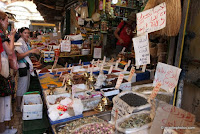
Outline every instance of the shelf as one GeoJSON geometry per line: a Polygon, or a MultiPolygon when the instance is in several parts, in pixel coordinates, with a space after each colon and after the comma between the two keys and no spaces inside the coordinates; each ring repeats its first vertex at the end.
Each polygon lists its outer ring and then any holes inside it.
{"type": "Polygon", "coordinates": [[[116,6],[114,7],[124,8],[136,10],[138,10],[138,8],[126,7],[120,6],[116,6]]]}

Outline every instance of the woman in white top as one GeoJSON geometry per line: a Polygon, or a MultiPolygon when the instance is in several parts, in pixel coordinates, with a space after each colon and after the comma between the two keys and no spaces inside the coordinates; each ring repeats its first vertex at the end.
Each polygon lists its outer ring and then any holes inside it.
{"type": "Polygon", "coordinates": [[[12,129],[6,128],[5,123],[5,121],[10,121],[11,119],[12,112],[11,97],[9,93],[4,91],[10,91],[8,86],[9,82],[7,79],[8,79],[9,73],[9,69],[8,56],[11,56],[14,52],[14,36],[16,31],[14,30],[11,31],[10,35],[10,39],[6,38],[6,35],[5,35],[8,25],[8,17],[4,12],[0,11],[0,134],[15,134],[17,131],[17,129],[12,129]]]}
{"type": "Polygon", "coordinates": [[[15,47],[17,57],[19,66],[19,68],[18,73],[19,71],[18,83],[16,97],[17,95],[17,107],[16,111],[20,112],[20,108],[22,99],[22,97],[28,90],[30,83],[30,73],[33,77],[34,75],[33,65],[29,57],[30,54],[39,54],[39,50],[37,49],[31,49],[29,43],[30,32],[29,28],[25,27],[24,27],[20,29],[20,33],[21,37],[17,42],[21,42],[23,44],[20,46],[15,47]]]}

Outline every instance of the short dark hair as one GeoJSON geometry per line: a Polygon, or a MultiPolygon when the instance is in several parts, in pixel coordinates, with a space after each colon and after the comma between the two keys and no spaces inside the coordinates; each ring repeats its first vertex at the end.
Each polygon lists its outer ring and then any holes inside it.
{"type": "Polygon", "coordinates": [[[27,27],[23,27],[19,30],[21,34],[22,33],[23,33],[24,30],[29,30],[29,28],[27,27]]]}

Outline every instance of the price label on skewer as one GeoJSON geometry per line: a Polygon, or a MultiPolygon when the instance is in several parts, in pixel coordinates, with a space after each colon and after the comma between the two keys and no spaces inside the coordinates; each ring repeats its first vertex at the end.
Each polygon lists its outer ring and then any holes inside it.
{"type": "Polygon", "coordinates": [[[131,60],[128,60],[128,64],[126,65],[130,66],[131,62],[131,60]]]}
{"type": "Polygon", "coordinates": [[[116,61],[115,68],[116,70],[118,67],[119,61],[120,60],[116,61]]]}
{"type": "Polygon", "coordinates": [[[111,73],[113,69],[113,65],[111,65],[111,66],[108,73],[109,75],[111,73]]]}
{"type": "Polygon", "coordinates": [[[114,58],[113,58],[108,62],[114,62],[114,58]]]}
{"type": "Polygon", "coordinates": [[[116,84],[115,88],[118,89],[119,89],[124,77],[124,74],[120,74],[116,83],[116,84]]]}
{"type": "Polygon", "coordinates": [[[130,82],[131,81],[133,76],[135,72],[135,68],[133,67],[132,66],[128,80],[130,82]]]}
{"type": "Polygon", "coordinates": [[[126,48],[124,46],[121,52],[122,53],[124,53],[126,48]]]}
{"type": "Polygon", "coordinates": [[[82,60],[80,58],[79,63],[80,65],[82,60]]]}
{"type": "Polygon", "coordinates": [[[106,60],[106,56],[105,55],[103,61],[102,65],[104,65],[106,60]]]}
{"type": "Polygon", "coordinates": [[[156,97],[158,92],[159,92],[161,85],[161,83],[159,82],[155,84],[157,85],[154,87],[152,92],[150,96],[149,97],[148,101],[149,103],[151,99],[152,100],[156,97]]]}
{"type": "Polygon", "coordinates": [[[59,77],[60,79],[63,73],[62,71],[59,77]]]}
{"type": "Polygon", "coordinates": [[[64,77],[63,81],[62,86],[64,86],[66,79],[66,77],[64,77]]]}
{"type": "Polygon", "coordinates": [[[142,72],[145,72],[146,68],[146,65],[143,65],[142,70],[142,72]]]}
{"type": "Polygon", "coordinates": [[[128,65],[125,65],[124,70],[125,71],[127,71],[128,65]]]}
{"type": "Polygon", "coordinates": [[[94,64],[94,58],[91,63],[92,64],[94,64]]]}
{"type": "Polygon", "coordinates": [[[68,63],[66,61],[65,68],[67,68],[68,63]]]}
{"type": "Polygon", "coordinates": [[[119,58],[118,61],[119,64],[121,62],[121,58],[119,58]]]}
{"type": "Polygon", "coordinates": [[[72,99],[73,101],[76,91],[76,86],[74,85],[72,85],[72,99]]]}
{"type": "Polygon", "coordinates": [[[99,67],[99,61],[100,63],[99,58],[97,62],[97,67],[99,67]]]}

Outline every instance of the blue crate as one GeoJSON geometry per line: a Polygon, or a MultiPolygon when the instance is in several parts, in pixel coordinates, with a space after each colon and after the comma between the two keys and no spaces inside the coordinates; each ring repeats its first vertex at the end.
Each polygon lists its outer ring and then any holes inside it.
{"type": "Polygon", "coordinates": [[[67,118],[59,120],[53,121],[48,117],[51,125],[57,124],[60,123],[69,121],[81,118],[83,117],[83,114],[75,116],[74,116],[67,118]]]}
{"type": "Polygon", "coordinates": [[[150,72],[148,71],[146,71],[142,73],[136,73],[136,82],[145,80],[149,80],[150,78],[150,72]]]}
{"type": "Polygon", "coordinates": [[[76,41],[71,41],[71,44],[82,44],[83,42],[83,40],[74,40],[76,41]]]}
{"type": "MultiPolygon", "coordinates": [[[[101,71],[96,71],[92,73],[95,75],[99,75],[99,72],[101,71]]],[[[108,71],[104,70],[103,71],[104,74],[108,74],[108,71]]]]}

